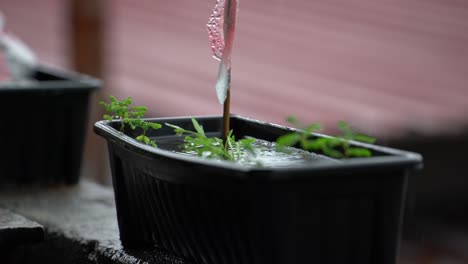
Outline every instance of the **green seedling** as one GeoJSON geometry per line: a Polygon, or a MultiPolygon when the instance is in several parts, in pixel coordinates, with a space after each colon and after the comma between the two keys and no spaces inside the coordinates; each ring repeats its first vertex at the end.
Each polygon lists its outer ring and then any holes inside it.
{"type": "Polygon", "coordinates": [[[188,130],[172,124],[166,123],[165,125],[173,128],[176,135],[181,136],[185,135],[184,142],[184,150],[187,152],[195,152],[199,156],[209,158],[217,158],[232,161],[239,160],[242,155],[243,151],[248,151],[253,153],[254,149],[253,144],[256,141],[252,138],[247,138],[236,140],[231,129],[228,135],[226,142],[226,148],[223,144],[223,140],[216,137],[207,137],[203,128],[193,117],[192,119],[192,123],[195,129],[195,131],[188,130]]]}
{"type": "MultiPolygon", "coordinates": [[[[346,122],[342,121],[338,122],[338,127],[342,134],[334,137],[316,137],[313,133],[322,130],[322,125],[315,123],[305,126],[300,123],[297,118],[293,116],[288,116],[287,121],[294,126],[301,129],[299,131],[286,134],[277,139],[278,148],[284,151],[288,151],[286,147],[298,145],[304,150],[320,151],[327,156],[335,158],[368,157],[372,155],[369,149],[357,147],[353,147],[349,144],[351,140],[367,143],[374,143],[375,139],[364,134],[356,133],[346,122]]],[[[233,161],[239,160],[245,151],[255,154],[255,149],[253,144],[256,140],[252,138],[247,138],[236,140],[232,130],[230,130],[225,141],[216,137],[207,137],[203,128],[193,117],[192,122],[195,131],[188,130],[175,125],[166,123],[166,126],[173,128],[175,133],[180,136],[185,135],[184,142],[184,150],[187,152],[193,152],[200,156],[208,158],[215,158],[233,161]]],[[[104,107],[107,112],[102,118],[110,121],[116,119],[120,120],[120,130],[122,133],[127,125],[133,130],[140,128],[143,132],[135,138],[142,143],[156,147],[156,142],[147,136],[147,131],[151,129],[157,129],[162,128],[160,124],[146,121],[142,119],[146,113],[148,108],[144,106],[133,106],[132,98],[128,97],[122,100],[118,100],[114,96],[110,96],[110,103],[100,102],[104,107]]]]}
{"type": "Polygon", "coordinates": [[[294,146],[298,144],[301,148],[305,150],[320,151],[327,156],[340,159],[344,158],[359,157],[368,157],[372,156],[372,152],[369,149],[357,147],[353,147],[350,145],[350,141],[356,141],[373,144],[376,139],[367,135],[355,132],[349,125],[349,124],[343,121],[338,121],[338,127],[342,134],[334,137],[317,137],[312,133],[320,131],[322,128],[321,124],[315,123],[305,126],[304,126],[299,122],[297,118],[293,116],[288,116],[287,121],[294,126],[300,129],[299,131],[286,134],[277,138],[277,143],[280,149],[285,150],[289,146],[294,146]]]}
{"type": "Polygon", "coordinates": [[[118,100],[118,99],[111,95],[109,104],[103,101],[99,102],[104,107],[108,114],[103,115],[103,118],[110,121],[116,119],[120,120],[120,131],[123,132],[127,124],[132,130],[136,130],[138,128],[142,128],[142,133],[135,138],[142,143],[156,147],[157,146],[155,141],[150,139],[146,134],[149,129],[157,129],[161,128],[161,124],[146,121],[142,119],[146,113],[148,108],[144,106],[133,106],[132,104],[133,102],[131,97],[128,97],[122,100],[118,100]]]}

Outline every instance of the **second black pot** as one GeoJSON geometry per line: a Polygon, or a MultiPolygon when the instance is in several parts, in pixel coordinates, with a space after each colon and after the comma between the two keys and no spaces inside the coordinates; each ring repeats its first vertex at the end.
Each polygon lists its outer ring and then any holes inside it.
{"type": "Polygon", "coordinates": [[[88,103],[91,93],[100,87],[100,82],[89,77],[70,72],[41,66],[35,73],[34,82],[3,85],[0,89],[0,111],[3,115],[0,130],[0,187],[5,186],[30,184],[39,185],[62,184],[70,184],[78,182],[88,116],[88,103]]]}

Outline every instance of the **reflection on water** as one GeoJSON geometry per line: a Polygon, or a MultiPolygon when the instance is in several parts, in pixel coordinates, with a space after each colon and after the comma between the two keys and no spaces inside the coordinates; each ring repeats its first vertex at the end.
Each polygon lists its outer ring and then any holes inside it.
{"type": "MultiPolygon", "coordinates": [[[[303,165],[314,163],[335,163],[341,161],[318,154],[291,147],[279,150],[276,143],[271,142],[260,139],[255,139],[254,148],[254,153],[243,151],[238,161],[237,162],[246,166],[279,167],[285,167],[303,165]]],[[[183,146],[183,137],[171,137],[156,138],[158,147],[185,155],[193,156],[197,156],[197,153],[184,151],[183,146]]]]}

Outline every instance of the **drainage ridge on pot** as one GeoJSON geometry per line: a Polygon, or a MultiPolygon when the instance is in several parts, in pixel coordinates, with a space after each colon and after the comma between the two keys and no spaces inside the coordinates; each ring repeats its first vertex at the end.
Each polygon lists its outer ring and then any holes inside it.
{"type": "MultiPolygon", "coordinates": [[[[121,241],[127,247],[159,246],[196,263],[210,264],[225,263],[264,263],[275,264],[298,263],[374,263],[395,264],[397,256],[407,177],[411,171],[421,166],[422,158],[418,154],[382,147],[352,142],[353,145],[365,146],[373,152],[374,157],[349,159],[338,162],[328,162],[287,167],[248,167],[225,161],[206,160],[144,145],[134,140],[131,129],[122,133],[117,130],[118,121],[100,121],[94,125],[95,132],[107,139],[110,157],[121,241]]],[[[237,137],[248,136],[271,141],[293,129],[232,115],[230,124],[237,137]]],[[[219,135],[221,128],[221,117],[196,117],[206,132],[219,135]]],[[[191,118],[161,118],[148,120],[162,123],[166,122],[191,129],[191,118]]],[[[170,128],[163,128],[151,132],[150,137],[156,139],[174,134],[170,128]]]]}
{"type": "Polygon", "coordinates": [[[90,77],[67,71],[55,69],[49,66],[39,66],[35,74],[34,81],[3,84],[0,88],[0,96],[2,100],[0,111],[7,114],[2,117],[4,126],[0,132],[0,145],[2,149],[0,156],[0,166],[2,170],[0,178],[0,187],[4,188],[17,185],[39,185],[72,184],[78,182],[88,115],[88,104],[90,93],[101,87],[101,82],[90,77]]]}

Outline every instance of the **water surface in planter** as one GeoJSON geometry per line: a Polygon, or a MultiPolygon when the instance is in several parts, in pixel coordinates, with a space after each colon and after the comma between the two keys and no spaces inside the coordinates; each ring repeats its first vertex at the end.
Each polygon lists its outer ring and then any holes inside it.
{"type": "MultiPolygon", "coordinates": [[[[256,166],[267,167],[284,167],[302,165],[314,163],[316,164],[321,163],[337,163],[341,161],[326,156],[292,147],[287,147],[286,151],[278,150],[276,143],[260,139],[255,139],[253,146],[255,150],[255,154],[243,150],[241,156],[236,162],[242,165],[256,167],[256,166]]],[[[183,137],[171,136],[166,136],[162,137],[157,137],[156,140],[159,148],[167,150],[184,155],[197,156],[197,153],[184,151],[183,144],[183,137]]]]}

